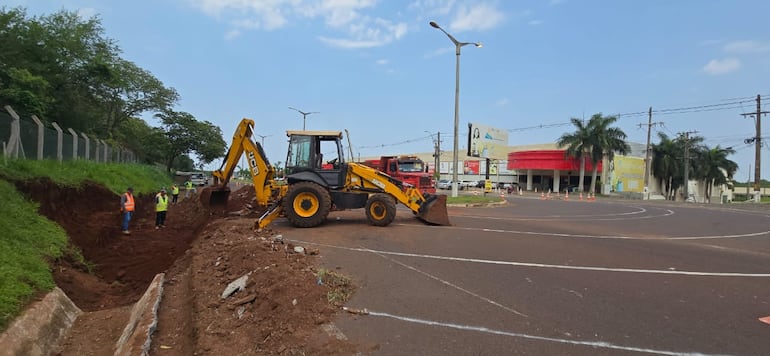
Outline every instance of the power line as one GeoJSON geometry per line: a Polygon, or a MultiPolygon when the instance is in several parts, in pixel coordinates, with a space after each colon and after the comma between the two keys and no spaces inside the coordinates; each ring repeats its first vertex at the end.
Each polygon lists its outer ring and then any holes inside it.
{"type": "MultiPolygon", "coordinates": [[[[720,99],[721,103],[710,104],[653,110],[651,114],[664,115],[686,114],[726,110],[743,109],[743,104],[754,101],[756,97],[737,97],[739,98],[720,99]]],[[[544,124],[530,126],[517,128],[505,129],[509,132],[520,132],[539,129],[544,129],[568,126],[572,125],[572,121],[567,122],[544,124]]],[[[393,143],[370,145],[357,147],[357,149],[365,149],[391,147],[432,139],[429,135],[417,138],[409,139],[393,143]]],[[[650,115],[648,109],[643,111],[639,111],[614,114],[620,119],[632,118],[650,115]]],[[[675,136],[664,124],[659,125],[669,133],[675,136]]],[[[765,94],[765,96],[770,96],[770,94],[765,94]]]]}

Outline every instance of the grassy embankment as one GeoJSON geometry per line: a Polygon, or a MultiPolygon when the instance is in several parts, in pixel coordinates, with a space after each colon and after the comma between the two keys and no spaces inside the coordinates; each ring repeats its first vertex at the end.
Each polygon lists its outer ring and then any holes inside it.
{"type": "Polygon", "coordinates": [[[83,260],[78,251],[69,246],[65,231],[57,224],[37,214],[38,205],[28,200],[20,194],[9,180],[24,180],[47,177],[57,184],[76,187],[87,179],[103,185],[116,193],[116,203],[119,195],[129,186],[133,186],[137,194],[156,191],[162,186],[170,186],[171,178],[160,170],[149,166],[126,164],[98,163],[87,161],[69,161],[62,163],[55,161],[14,160],[0,163],[0,232],[0,309],[0,331],[5,329],[35,295],[52,289],[54,285],[50,267],[52,261],[64,255],[70,255],[77,259],[83,260]]]}

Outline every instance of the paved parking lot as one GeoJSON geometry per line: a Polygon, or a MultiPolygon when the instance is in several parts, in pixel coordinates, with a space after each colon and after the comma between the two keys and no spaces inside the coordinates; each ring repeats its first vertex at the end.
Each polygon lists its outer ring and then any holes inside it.
{"type": "Polygon", "coordinates": [[[770,214],[764,210],[635,201],[584,201],[538,200],[536,196],[510,196],[506,206],[478,208],[449,208],[453,226],[442,227],[422,225],[408,210],[401,210],[394,224],[383,229],[367,225],[363,210],[333,212],[327,224],[313,229],[293,229],[280,220],[275,223],[287,240],[319,248],[325,265],[353,278],[360,288],[346,306],[369,310],[369,315],[342,314],[336,323],[342,332],[357,343],[377,345],[377,354],[467,355],[555,354],[723,354],[754,355],[770,353],[770,325],[758,320],[770,314],[770,214]]]}

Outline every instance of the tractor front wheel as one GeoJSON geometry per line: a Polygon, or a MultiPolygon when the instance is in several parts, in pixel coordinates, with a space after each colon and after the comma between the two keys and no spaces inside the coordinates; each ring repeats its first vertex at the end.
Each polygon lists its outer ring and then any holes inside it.
{"type": "Polygon", "coordinates": [[[367,201],[365,209],[366,211],[366,215],[371,224],[377,226],[387,226],[395,219],[396,211],[396,205],[394,200],[390,195],[378,193],[376,194],[372,194],[367,201]]]}
{"type": "Polygon", "coordinates": [[[313,182],[306,181],[293,184],[288,188],[287,196],[283,199],[283,209],[289,222],[294,226],[304,228],[317,226],[324,222],[328,215],[331,209],[331,197],[327,189],[313,182]]]}

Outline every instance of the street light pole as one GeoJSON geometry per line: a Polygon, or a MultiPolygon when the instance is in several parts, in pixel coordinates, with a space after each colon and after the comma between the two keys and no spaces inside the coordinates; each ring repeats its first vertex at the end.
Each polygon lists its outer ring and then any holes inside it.
{"type": "Polygon", "coordinates": [[[456,47],[456,74],[454,117],[453,161],[452,184],[451,197],[458,197],[458,172],[459,132],[459,96],[460,74],[460,63],[461,47],[471,44],[481,49],[482,45],[480,42],[460,42],[457,40],[443,29],[435,22],[431,21],[429,25],[443,32],[452,42],[456,47]]]}
{"type": "Polygon", "coordinates": [[[292,107],[288,107],[288,108],[296,111],[303,115],[303,129],[301,130],[305,131],[306,123],[306,119],[307,115],[313,114],[316,113],[321,113],[319,112],[304,112],[298,109],[292,107]]]}
{"type": "Polygon", "coordinates": [[[261,144],[264,148],[264,139],[267,137],[273,136],[271,135],[261,135],[257,134],[256,136],[259,136],[261,139],[261,144]]]}

